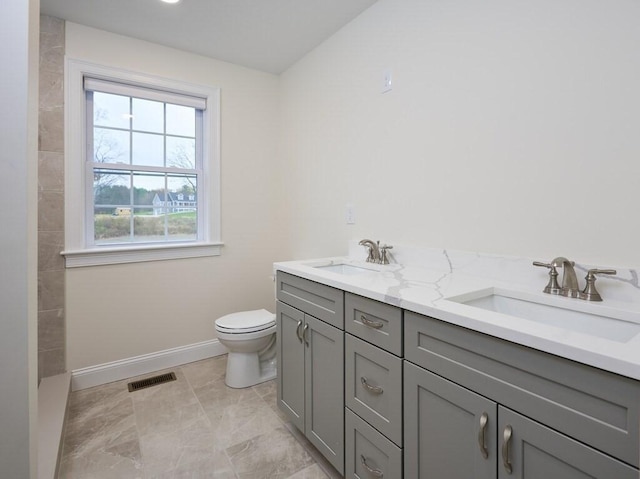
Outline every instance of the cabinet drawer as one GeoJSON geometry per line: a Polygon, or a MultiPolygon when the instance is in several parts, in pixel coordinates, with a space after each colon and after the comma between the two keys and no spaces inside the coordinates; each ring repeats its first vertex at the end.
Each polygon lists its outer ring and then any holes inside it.
{"type": "Polygon", "coordinates": [[[345,337],[345,394],[347,406],[398,445],[402,446],[402,360],[391,354],[352,336],[348,334],[345,337]]]}
{"type": "Polygon", "coordinates": [[[519,412],[524,415],[637,467],[639,462],[640,382],[457,326],[418,314],[405,312],[405,358],[410,361],[519,412]]]}
{"type": "Polygon", "coordinates": [[[345,415],[345,454],[346,458],[345,479],[369,479],[373,477],[393,479],[402,478],[402,450],[382,435],[350,410],[346,408],[345,415]]]}
{"type": "Polygon", "coordinates": [[[277,285],[276,295],[277,299],[306,313],[330,324],[340,329],[344,329],[344,295],[343,291],[283,272],[278,270],[276,283],[277,285]]]}
{"type": "Polygon", "coordinates": [[[345,293],[345,330],[353,335],[382,348],[398,356],[402,356],[403,350],[402,335],[403,331],[402,312],[400,308],[349,293],[345,293]]]}

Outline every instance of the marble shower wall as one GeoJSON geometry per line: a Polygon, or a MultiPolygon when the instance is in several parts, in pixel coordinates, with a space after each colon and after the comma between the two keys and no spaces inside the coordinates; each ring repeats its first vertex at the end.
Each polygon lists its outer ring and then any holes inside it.
{"type": "Polygon", "coordinates": [[[65,24],[63,20],[47,16],[41,16],[40,23],[39,104],[38,218],[38,375],[39,379],[65,372],[65,279],[64,260],[60,254],[64,246],[64,92],[63,88],[64,70],[65,24]]]}

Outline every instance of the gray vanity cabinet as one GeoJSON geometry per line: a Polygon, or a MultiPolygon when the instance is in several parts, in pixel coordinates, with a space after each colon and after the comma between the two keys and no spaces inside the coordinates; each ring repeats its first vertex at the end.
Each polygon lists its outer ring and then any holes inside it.
{"type": "Polygon", "coordinates": [[[278,405],[291,421],[340,473],[344,473],[344,331],[332,325],[343,324],[343,292],[335,289],[280,272],[277,277],[277,354],[278,368],[277,387],[278,405]],[[331,324],[312,315],[307,311],[313,311],[331,320],[331,324]],[[295,307],[284,301],[295,303],[295,307]]]}
{"type": "Polygon", "coordinates": [[[587,479],[638,479],[638,447],[638,410],[640,406],[640,385],[635,381],[430,318],[407,312],[405,316],[405,362],[404,366],[405,432],[405,478],[484,479],[488,478],[511,479],[587,479]]]}
{"type": "Polygon", "coordinates": [[[406,403],[405,410],[405,478],[492,479],[586,479],[590,478],[613,479],[637,479],[639,471],[629,466],[454,383],[405,361],[404,383],[406,403]]]}

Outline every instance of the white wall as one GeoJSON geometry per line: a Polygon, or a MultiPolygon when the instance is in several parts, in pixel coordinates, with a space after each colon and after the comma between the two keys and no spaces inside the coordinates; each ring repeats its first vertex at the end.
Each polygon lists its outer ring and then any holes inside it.
{"type": "Polygon", "coordinates": [[[282,152],[289,171],[285,201],[290,200],[287,223],[294,242],[290,257],[301,258],[345,252],[346,240],[366,237],[401,243],[535,257],[544,261],[563,254],[579,262],[615,266],[640,266],[638,195],[640,172],[640,55],[639,2],[631,0],[485,0],[381,0],[282,75],[282,152]],[[357,225],[345,226],[344,207],[348,201],[355,204],[357,225]],[[392,70],[393,91],[381,95],[384,69],[392,70]]]}
{"type": "Polygon", "coordinates": [[[37,193],[38,67],[39,1],[8,0],[0,3],[0,42],[4,47],[0,52],[2,71],[0,75],[0,132],[0,176],[4,179],[0,194],[2,229],[0,235],[0,352],[0,476],[10,478],[37,478],[37,297],[37,193]]]}
{"type": "Polygon", "coordinates": [[[273,262],[283,258],[286,244],[278,235],[275,226],[280,224],[278,198],[273,186],[278,176],[277,136],[278,128],[278,78],[272,75],[67,22],[66,29],[66,52],[68,57],[177,80],[221,87],[221,126],[222,240],[225,244],[220,257],[179,260],[71,269],[67,269],[67,365],[71,370],[207,340],[215,337],[213,321],[219,316],[240,310],[262,308],[274,310],[274,286],[270,278],[273,262]]]}
{"type": "Polygon", "coordinates": [[[535,257],[544,261],[561,254],[580,262],[610,266],[639,266],[637,194],[640,175],[640,92],[639,28],[640,4],[632,0],[543,0],[532,2],[505,0],[381,0],[279,77],[73,24],[67,24],[67,56],[176,79],[222,87],[222,239],[226,243],[222,257],[67,270],[68,366],[70,370],[213,338],[212,319],[235,310],[273,306],[272,261],[343,254],[349,239],[368,237],[390,242],[535,257]],[[357,225],[346,226],[343,209],[348,202],[355,204],[357,225]],[[384,70],[392,70],[393,91],[380,94],[384,70]]]}

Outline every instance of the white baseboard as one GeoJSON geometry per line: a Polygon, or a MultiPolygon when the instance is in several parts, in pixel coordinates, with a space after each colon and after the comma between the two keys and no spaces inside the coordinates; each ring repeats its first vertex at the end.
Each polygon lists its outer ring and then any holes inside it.
{"type": "Polygon", "coordinates": [[[221,355],[227,353],[226,348],[216,339],[211,340],[148,354],[93,366],[72,371],[72,390],[74,391],[88,388],[161,370],[221,355]]]}

